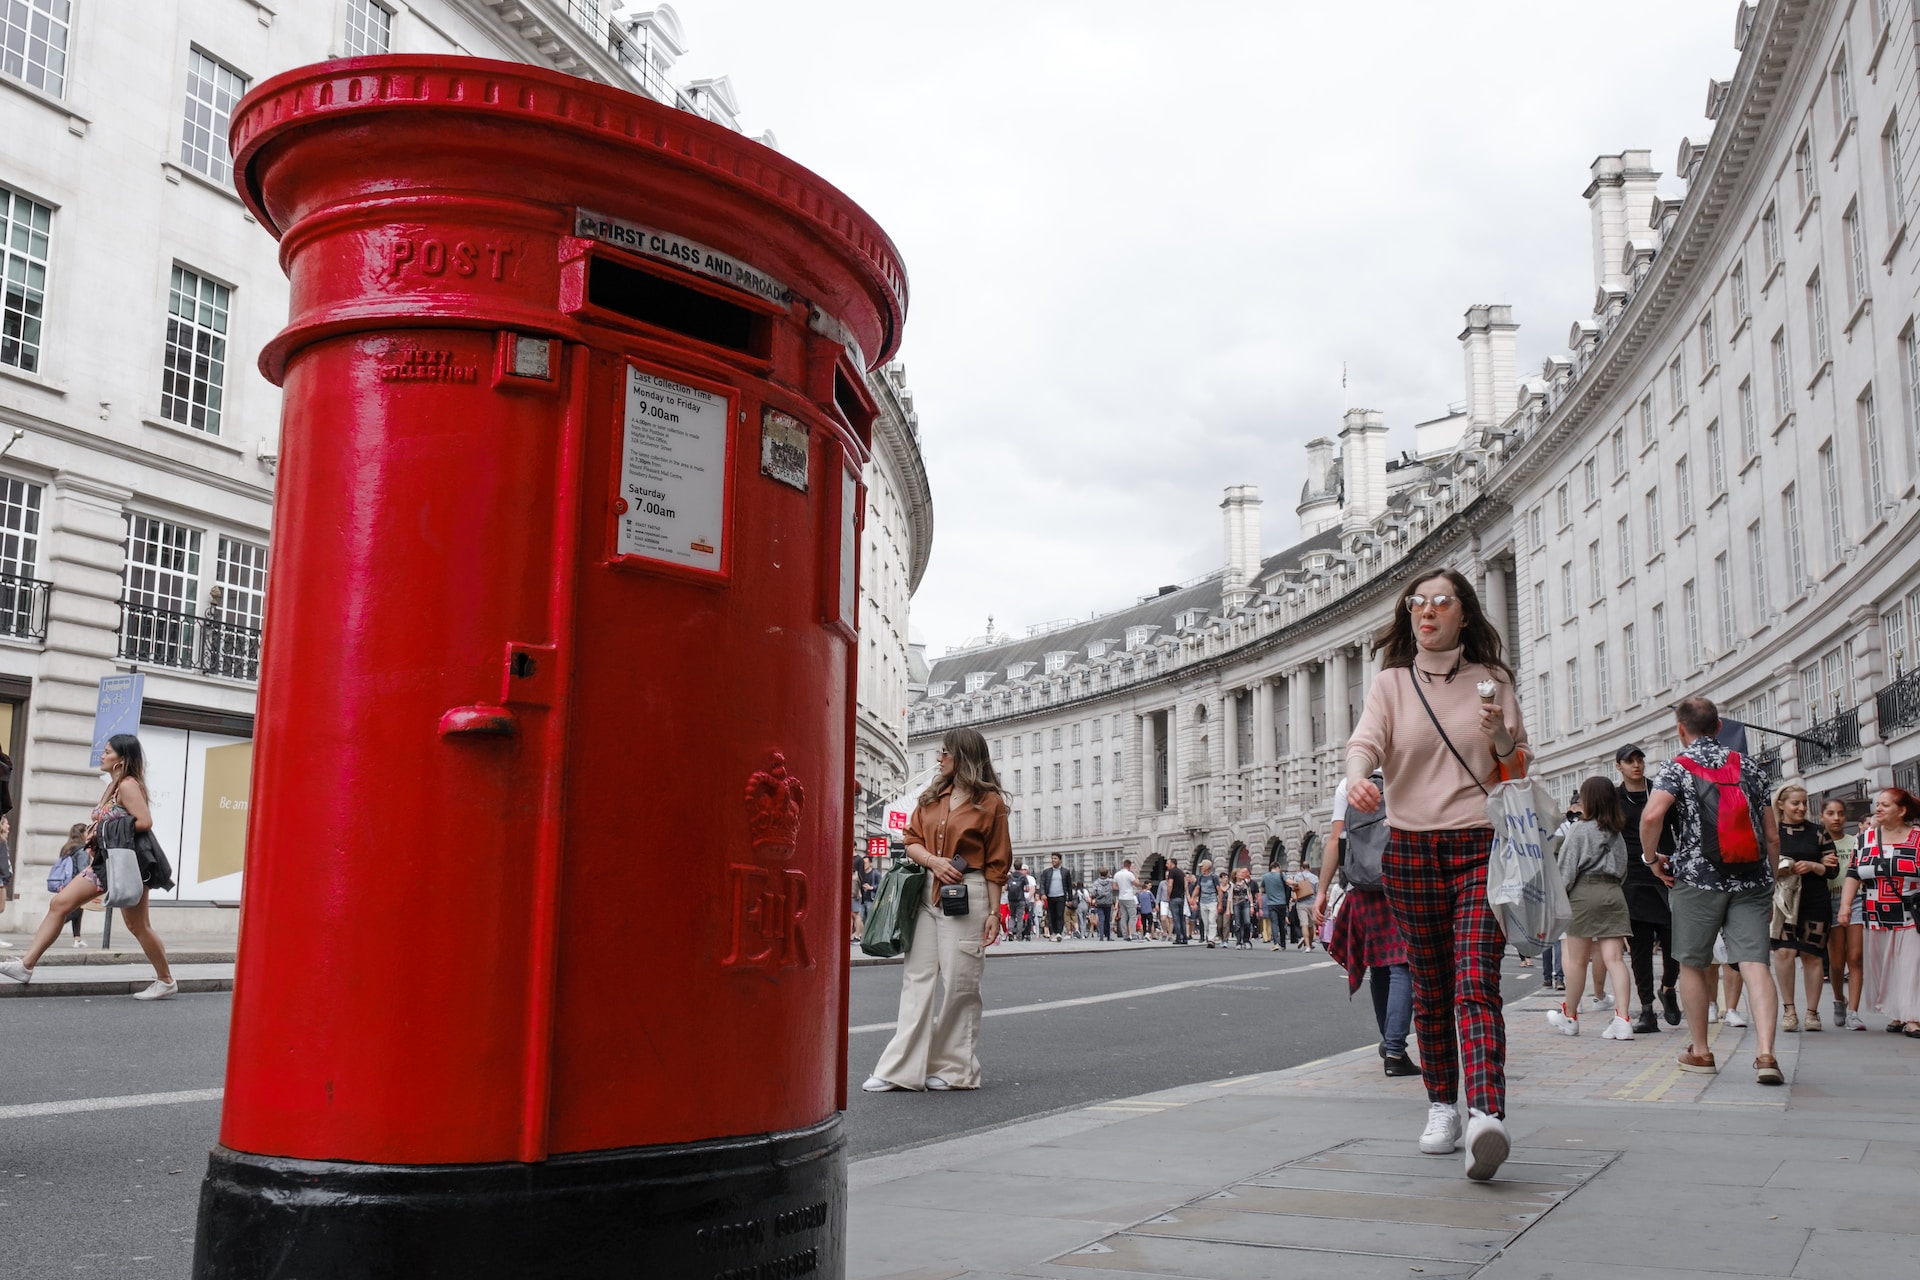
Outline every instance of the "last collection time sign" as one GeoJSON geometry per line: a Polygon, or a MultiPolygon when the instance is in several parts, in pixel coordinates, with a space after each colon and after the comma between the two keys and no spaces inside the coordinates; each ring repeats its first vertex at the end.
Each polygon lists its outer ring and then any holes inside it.
{"type": "Polygon", "coordinates": [[[627,370],[615,553],[716,572],[723,567],[726,458],[729,403],[727,397],[656,376],[629,365],[627,370]]]}

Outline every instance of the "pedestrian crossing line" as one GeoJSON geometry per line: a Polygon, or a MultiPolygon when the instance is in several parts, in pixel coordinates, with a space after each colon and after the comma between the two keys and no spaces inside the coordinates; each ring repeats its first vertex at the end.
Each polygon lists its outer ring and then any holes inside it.
{"type": "Polygon", "coordinates": [[[0,1106],[0,1121],[56,1115],[219,1100],[224,1096],[224,1088],[205,1089],[100,1097],[92,1097],[49,1102],[0,1106]]]}

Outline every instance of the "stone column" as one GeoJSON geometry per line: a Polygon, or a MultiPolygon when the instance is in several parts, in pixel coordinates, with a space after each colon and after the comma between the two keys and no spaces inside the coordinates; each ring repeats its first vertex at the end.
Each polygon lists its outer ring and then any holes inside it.
{"type": "Polygon", "coordinates": [[[1151,814],[1160,812],[1159,796],[1156,783],[1156,759],[1158,748],[1153,712],[1149,712],[1135,718],[1140,740],[1140,748],[1136,753],[1138,761],[1132,776],[1138,780],[1141,796],[1139,812],[1151,814]]]}
{"type": "Polygon", "coordinates": [[[1480,592],[1483,609],[1502,641],[1503,655],[1510,665],[1516,666],[1514,640],[1508,629],[1509,599],[1506,566],[1501,560],[1486,562],[1485,574],[1480,592]]]}
{"type": "Polygon", "coordinates": [[[1329,749],[1338,752],[1343,749],[1352,728],[1348,689],[1350,677],[1350,663],[1354,660],[1349,649],[1344,647],[1334,650],[1327,661],[1327,703],[1328,725],[1327,744],[1329,749]]]}
{"type": "Polygon", "coordinates": [[[1222,745],[1221,759],[1224,773],[1229,781],[1236,779],[1242,763],[1239,758],[1238,690],[1229,689],[1222,692],[1218,699],[1222,745]]]}

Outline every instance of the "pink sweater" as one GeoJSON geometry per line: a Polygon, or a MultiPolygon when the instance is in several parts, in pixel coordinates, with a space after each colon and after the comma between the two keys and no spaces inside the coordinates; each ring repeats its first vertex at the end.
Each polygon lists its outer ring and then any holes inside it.
{"type": "MultiPolygon", "coordinates": [[[[1413,832],[1488,827],[1484,793],[1441,739],[1413,687],[1414,672],[1403,667],[1384,670],[1368,688],[1364,712],[1347,745],[1348,777],[1380,768],[1385,773],[1388,820],[1392,827],[1413,832]]],[[[1496,683],[1496,701],[1517,744],[1528,742],[1513,685],[1480,664],[1464,664],[1450,683],[1438,677],[1420,686],[1459,754],[1489,787],[1497,776],[1492,746],[1480,729],[1479,681],[1491,679],[1496,683]]],[[[1451,670],[1460,653],[1456,651],[1419,655],[1422,668],[1439,672],[1451,670]]],[[[1508,758],[1510,770],[1518,759],[1508,758]]]]}

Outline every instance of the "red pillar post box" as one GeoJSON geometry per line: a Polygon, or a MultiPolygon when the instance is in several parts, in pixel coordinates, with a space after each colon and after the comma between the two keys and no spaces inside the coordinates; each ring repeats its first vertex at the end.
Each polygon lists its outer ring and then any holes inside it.
{"type": "Polygon", "coordinates": [[[270,79],[239,104],[232,128],[237,184],[254,215],[280,238],[292,296],[290,323],[261,357],[285,397],[243,922],[222,1130],[203,1189],[195,1269],[198,1277],[836,1276],[843,1269],[846,944],[861,481],[873,412],[861,375],[897,348],[907,289],[897,250],[860,208],[804,167],[706,120],[609,87],[522,66],[466,59],[394,56],[335,62],[270,79]]]}

